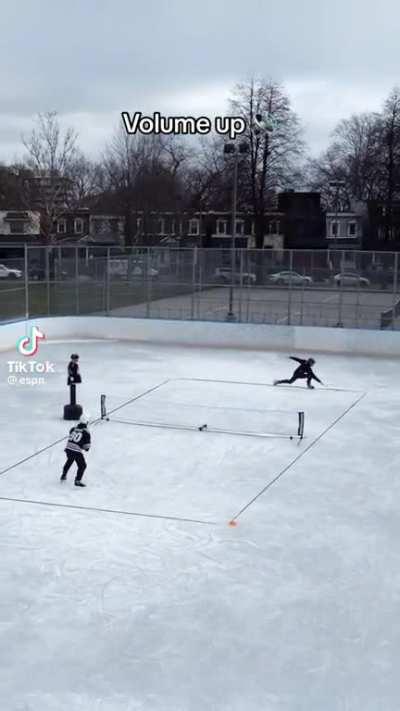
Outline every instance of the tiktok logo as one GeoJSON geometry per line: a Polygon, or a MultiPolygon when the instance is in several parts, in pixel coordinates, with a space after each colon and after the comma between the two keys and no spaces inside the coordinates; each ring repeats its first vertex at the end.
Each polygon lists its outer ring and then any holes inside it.
{"type": "Polygon", "coordinates": [[[45,334],[40,331],[36,326],[32,326],[30,330],[30,335],[19,338],[17,342],[17,349],[20,354],[27,357],[34,356],[38,351],[39,345],[39,341],[45,339],[45,334]]]}

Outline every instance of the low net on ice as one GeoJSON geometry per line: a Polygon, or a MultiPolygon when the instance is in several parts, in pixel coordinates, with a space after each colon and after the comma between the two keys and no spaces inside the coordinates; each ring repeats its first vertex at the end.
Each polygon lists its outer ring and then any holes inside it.
{"type": "Polygon", "coordinates": [[[150,396],[139,399],[135,399],[108,411],[106,395],[101,395],[101,418],[111,422],[139,427],[151,427],[214,433],[259,437],[271,437],[295,439],[302,439],[304,435],[304,411],[263,409],[255,409],[194,402],[190,403],[150,396]]]}

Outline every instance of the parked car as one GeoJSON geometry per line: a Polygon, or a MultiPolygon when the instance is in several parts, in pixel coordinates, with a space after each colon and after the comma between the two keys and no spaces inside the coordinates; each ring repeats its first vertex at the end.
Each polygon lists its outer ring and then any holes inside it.
{"type": "Polygon", "coordinates": [[[313,281],[312,276],[302,275],[294,271],[283,271],[275,273],[269,275],[269,279],[270,283],[280,285],[290,285],[288,284],[306,286],[312,285],[313,281]]]}
{"type": "Polygon", "coordinates": [[[17,269],[11,269],[5,266],[4,264],[0,264],[0,278],[7,279],[20,279],[23,277],[23,273],[21,270],[17,269]]]}
{"type": "MultiPolygon", "coordinates": [[[[111,277],[115,277],[128,278],[129,270],[129,262],[127,258],[110,259],[108,266],[109,273],[111,277]]],[[[131,269],[130,273],[131,277],[139,277],[146,274],[153,278],[157,277],[159,275],[159,271],[151,266],[147,266],[146,263],[141,260],[136,260],[131,265],[131,269]]]]}
{"type": "Polygon", "coordinates": [[[159,274],[158,270],[141,262],[137,262],[133,264],[131,273],[133,277],[147,275],[153,278],[157,277],[159,274]]]}
{"type": "MultiPolygon", "coordinates": [[[[240,269],[234,271],[233,277],[234,283],[239,284],[241,283],[246,285],[255,284],[257,279],[255,274],[250,272],[240,272],[240,269]]],[[[215,277],[219,282],[228,284],[232,284],[232,269],[228,267],[218,267],[215,271],[215,277]]]]}
{"type": "Polygon", "coordinates": [[[337,274],[332,278],[336,286],[351,286],[370,287],[370,280],[354,272],[345,272],[337,274]]]}

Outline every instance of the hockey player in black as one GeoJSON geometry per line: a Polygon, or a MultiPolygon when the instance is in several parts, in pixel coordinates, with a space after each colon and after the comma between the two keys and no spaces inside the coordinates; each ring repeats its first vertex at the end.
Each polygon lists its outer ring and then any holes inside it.
{"type": "Polygon", "coordinates": [[[68,366],[68,377],[67,384],[69,385],[78,383],[82,383],[81,376],[79,370],[79,354],[71,354],[70,359],[68,366]]]}
{"type": "Polygon", "coordinates": [[[69,470],[75,461],[78,467],[75,478],[75,485],[81,487],[87,486],[81,481],[87,465],[85,460],[84,453],[90,449],[91,443],[91,437],[88,428],[88,420],[85,416],[81,416],[79,424],[73,427],[70,431],[65,451],[67,458],[62,472],[61,481],[65,481],[69,470]]]}
{"type": "Polygon", "coordinates": [[[303,359],[295,357],[290,356],[291,359],[299,363],[299,365],[294,372],[290,379],[276,380],[274,381],[273,385],[286,384],[290,384],[294,383],[297,379],[307,379],[307,384],[308,388],[314,389],[314,386],[310,384],[313,379],[322,384],[323,384],[321,380],[316,376],[311,367],[315,364],[315,360],[313,358],[303,359]]]}

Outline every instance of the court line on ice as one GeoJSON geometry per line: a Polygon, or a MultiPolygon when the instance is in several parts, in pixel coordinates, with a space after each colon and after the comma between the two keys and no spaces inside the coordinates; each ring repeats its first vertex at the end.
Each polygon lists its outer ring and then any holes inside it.
{"type": "MultiPolygon", "coordinates": [[[[0,471],[0,476],[1,476],[36,457],[46,451],[68,439],[68,434],[61,438],[60,438],[48,445],[20,460],[0,471]]],[[[129,404],[154,391],[169,382],[169,378],[159,384],[132,398],[128,401],[110,411],[111,414],[119,410],[129,404]]],[[[101,416],[89,424],[95,425],[102,421],[101,416]]]]}
{"type": "Polygon", "coordinates": [[[115,509],[111,509],[99,507],[78,505],[27,499],[21,499],[17,498],[0,496],[0,500],[17,503],[23,503],[27,504],[70,509],[74,510],[95,512],[102,513],[107,513],[119,515],[125,515],[135,517],[139,517],[155,519],[168,520],[180,522],[201,524],[204,525],[218,525],[216,522],[200,520],[182,517],[157,514],[148,514],[115,509]]]}
{"type": "MultiPolygon", "coordinates": [[[[166,382],[179,381],[177,380],[190,381],[212,383],[234,384],[245,385],[251,385],[275,388],[272,383],[253,382],[245,381],[240,381],[224,380],[216,379],[196,378],[183,377],[179,378],[174,378],[169,381],[164,381],[166,382]]],[[[341,392],[361,393],[365,391],[351,389],[341,388],[337,388],[326,386],[321,386],[323,387],[320,389],[341,392]]],[[[304,389],[304,386],[287,386],[287,389],[295,390],[296,389],[304,389]]],[[[286,386],[278,386],[281,388],[286,386]]]]}
{"type": "Polygon", "coordinates": [[[259,498],[271,487],[298,461],[313,447],[320,441],[325,434],[329,431],[352,409],[368,394],[365,392],[355,401],[323,431],[298,455],[287,465],[260,491],[243,507],[229,520],[232,524],[259,498]]]}

